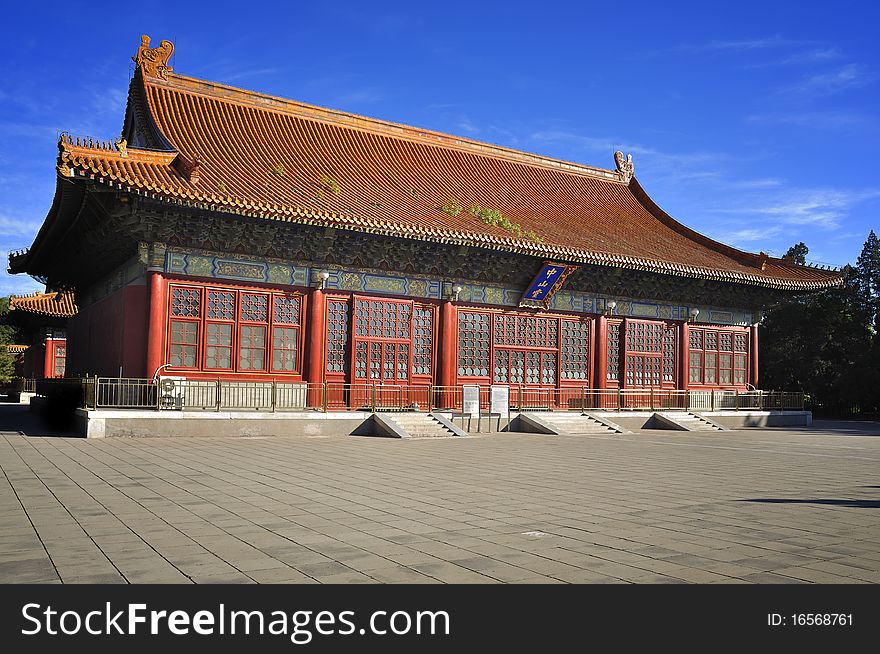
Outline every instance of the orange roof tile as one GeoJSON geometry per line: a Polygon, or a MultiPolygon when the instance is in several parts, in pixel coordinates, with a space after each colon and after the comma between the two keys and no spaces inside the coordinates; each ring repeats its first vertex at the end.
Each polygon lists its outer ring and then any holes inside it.
{"type": "Polygon", "coordinates": [[[280,220],[309,223],[401,237],[475,246],[655,272],[797,290],[817,289],[839,284],[842,276],[837,272],[799,266],[784,260],[740,251],[692,231],[663,212],[625,170],[606,170],[309,105],[174,74],[167,66],[151,76],[149,67],[141,65],[132,81],[130,103],[136,104],[123,134],[132,142],[150,140],[169,151],[130,147],[126,142],[94,144],[63,136],[60,143],[59,172],[67,176],[82,175],[169,201],[280,220]],[[483,222],[466,209],[474,204],[497,210],[523,230],[537,233],[537,240],[483,222]],[[452,199],[465,209],[456,216],[439,209],[452,199]],[[149,137],[138,137],[138,130],[151,132],[149,137]]]}
{"type": "Polygon", "coordinates": [[[17,354],[25,352],[30,346],[29,345],[15,344],[8,344],[4,346],[7,352],[11,354],[17,354]]]}
{"type": "Polygon", "coordinates": [[[73,293],[67,292],[57,292],[39,293],[26,296],[10,296],[9,309],[40,315],[52,317],[68,318],[77,314],[78,309],[76,305],[73,293]]]}

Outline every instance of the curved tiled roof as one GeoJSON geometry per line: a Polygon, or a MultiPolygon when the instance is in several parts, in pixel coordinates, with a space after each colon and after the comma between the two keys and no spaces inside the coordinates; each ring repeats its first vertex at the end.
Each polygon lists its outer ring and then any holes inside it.
{"type": "Polygon", "coordinates": [[[10,296],[9,309],[50,317],[69,318],[77,314],[77,309],[73,293],[67,292],[56,292],[38,293],[26,296],[10,296]]]}
{"type": "Polygon", "coordinates": [[[653,203],[635,179],[616,171],[581,165],[245,91],[168,72],[164,79],[149,77],[139,67],[133,79],[124,135],[132,142],[168,145],[170,152],[80,141],[66,136],[60,142],[59,172],[68,176],[88,176],[110,184],[174,202],[273,219],[317,224],[380,234],[497,249],[567,260],[793,290],[819,289],[840,283],[840,273],[795,265],[782,259],[743,252],[712,240],[678,223],[653,203]],[[537,237],[517,236],[500,227],[488,225],[466,209],[474,203],[495,210],[537,237]],[[456,216],[439,209],[452,199],[464,209],[456,216]]]}

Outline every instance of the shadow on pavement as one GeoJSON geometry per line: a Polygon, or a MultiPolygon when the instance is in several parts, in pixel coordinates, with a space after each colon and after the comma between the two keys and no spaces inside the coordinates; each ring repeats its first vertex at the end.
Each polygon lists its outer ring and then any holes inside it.
{"type": "Polygon", "coordinates": [[[737,500],[743,502],[780,504],[813,504],[837,506],[852,508],[880,508],[880,500],[863,500],[841,499],[791,499],[762,498],[758,499],[737,500]]]}
{"type": "Polygon", "coordinates": [[[822,432],[832,432],[836,434],[845,435],[880,436],[880,422],[872,421],[860,421],[830,420],[814,419],[813,424],[811,428],[805,428],[805,431],[822,432]]]}
{"type": "Polygon", "coordinates": [[[78,432],[67,428],[61,428],[51,424],[40,414],[31,411],[27,405],[11,404],[0,403],[0,434],[19,434],[34,437],[50,437],[55,436],[74,437],[81,436],[78,432]]]}

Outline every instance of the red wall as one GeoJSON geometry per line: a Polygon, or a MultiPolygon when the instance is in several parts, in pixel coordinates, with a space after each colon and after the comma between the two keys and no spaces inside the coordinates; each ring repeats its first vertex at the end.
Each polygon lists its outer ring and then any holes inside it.
{"type": "Polygon", "coordinates": [[[146,377],[147,286],[140,284],[132,284],[114,292],[109,296],[87,307],[80,307],[78,315],[70,320],[67,329],[68,358],[67,365],[67,376],[93,375],[118,377],[121,373],[123,377],[146,377]]]}

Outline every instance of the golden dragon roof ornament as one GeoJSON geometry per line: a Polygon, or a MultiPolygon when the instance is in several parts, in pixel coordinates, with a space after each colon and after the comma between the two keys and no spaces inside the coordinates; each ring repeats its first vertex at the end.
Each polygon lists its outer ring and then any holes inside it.
{"type": "Polygon", "coordinates": [[[142,68],[144,74],[151,77],[163,79],[167,79],[167,74],[173,70],[168,64],[171,56],[174,50],[174,46],[172,42],[167,40],[162,40],[158,48],[150,48],[150,37],[146,35],[141,35],[141,44],[136,54],[132,59],[138,68],[142,68]]]}

